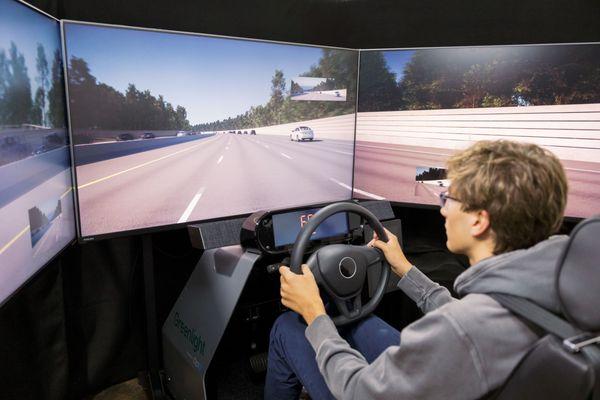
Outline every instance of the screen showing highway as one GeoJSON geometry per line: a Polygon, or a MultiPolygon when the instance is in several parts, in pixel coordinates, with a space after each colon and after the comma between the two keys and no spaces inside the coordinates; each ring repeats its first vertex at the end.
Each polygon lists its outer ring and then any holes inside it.
{"type": "Polygon", "coordinates": [[[75,238],[75,229],[69,148],[65,126],[65,102],[62,66],[59,22],[14,0],[0,0],[0,222],[0,305],[53,257],[75,238]]]}
{"type": "Polygon", "coordinates": [[[68,22],[64,24],[68,89],[81,234],[85,239],[115,233],[250,213],[262,209],[275,209],[349,199],[351,195],[358,51],[275,43],[68,22]],[[299,79],[307,93],[303,102],[292,99],[292,81],[299,77],[314,79],[299,79]]]}
{"type": "Polygon", "coordinates": [[[513,46],[371,51],[361,51],[358,108],[356,130],[356,148],[354,195],[359,198],[386,199],[399,202],[438,205],[438,193],[446,190],[449,182],[439,178],[425,179],[419,174],[444,166],[445,160],[454,152],[480,140],[510,139],[535,143],[555,153],[562,160],[569,182],[569,193],[566,216],[587,217],[600,213],[600,44],[576,45],[513,46]]]}

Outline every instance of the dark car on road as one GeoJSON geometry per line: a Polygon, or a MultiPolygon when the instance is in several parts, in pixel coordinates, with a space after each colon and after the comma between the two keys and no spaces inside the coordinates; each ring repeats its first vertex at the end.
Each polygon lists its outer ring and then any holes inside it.
{"type": "Polygon", "coordinates": [[[256,131],[254,129],[250,131],[250,135],[256,135],[256,131]]]}
{"type": "Polygon", "coordinates": [[[248,133],[249,132],[245,130],[243,133],[243,134],[247,135],[248,133]]]}
{"type": "Polygon", "coordinates": [[[134,140],[135,138],[133,134],[129,133],[123,133],[118,135],[114,138],[118,141],[123,141],[134,140]]]}
{"type": "Polygon", "coordinates": [[[43,140],[43,144],[35,149],[32,153],[32,155],[36,155],[48,152],[49,151],[54,150],[66,145],[65,137],[53,132],[52,134],[46,135],[43,140]]]}
{"type": "Polygon", "coordinates": [[[150,132],[147,132],[140,135],[141,140],[142,139],[152,139],[156,137],[155,134],[154,134],[150,132]]]}
{"type": "Polygon", "coordinates": [[[237,131],[238,136],[239,135],[242,134],[242,131],[237,131]]]}

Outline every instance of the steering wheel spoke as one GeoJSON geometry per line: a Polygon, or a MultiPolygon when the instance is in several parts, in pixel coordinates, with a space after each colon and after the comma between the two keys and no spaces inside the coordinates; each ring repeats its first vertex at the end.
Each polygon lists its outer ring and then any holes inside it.
{"type": "Polygon", "coordinates": [[[382,251],[376,248],[370,247],[366,245],[361,247],[361,251],[364,255],[366,260],[366,264],[367,268],[373,267],[373,266],[377,267],[381,265],[381,263],[385,261],[385,258],[382,251]]]}
{"type": "Polygon", "coordinates": [[[362,310],[362,304],[361,295],[360,293],[355,296],[349,299],[343,299],[335,298],[334,302],[336,306],[342,315],[347,318],[354,319],[358,318],[361,314],[362,310]],[[349,308],[350,303],[352,305],[352,309],[349,308]]]}

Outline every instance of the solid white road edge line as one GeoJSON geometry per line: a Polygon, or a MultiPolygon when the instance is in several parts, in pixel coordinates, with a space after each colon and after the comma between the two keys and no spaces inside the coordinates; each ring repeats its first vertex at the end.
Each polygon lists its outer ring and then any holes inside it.
{"type": "MultiPolygon", "coordinates": [[[[384,197],[374,194],[355,188],[354,187],[354,191],[361,194],[372,198],[378,200],[385,200],[385,197],[384,197]]],[[[330,178],[331,181],[347,189],[352,190],[353,190],[352,187],[342,182],[341,182],[334,178],[330,178]]]]}

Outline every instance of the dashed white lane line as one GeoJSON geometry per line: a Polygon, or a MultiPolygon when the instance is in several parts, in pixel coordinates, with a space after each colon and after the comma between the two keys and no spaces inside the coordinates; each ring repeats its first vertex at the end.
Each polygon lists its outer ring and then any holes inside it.
{"type": "Polygon", "coordinates": [[[230,147],[226,146],[225,150],[229,150],[229,148],[230,147]]]}
{"type": "Polygon", "coordinates": [[[385,200],[385,197],[384,197],[374,194],[355,188],[354,189],[350,186],[342,182],[341,182],[334,178],[330,178],[331,181],[345,188],[366,196],[370,197],[377,200],[385,200]]]}
{"type": "Polygon", "coordinates": [[[202,186],[193,198],[184,212],[178,221],[178,223],[182,223],[187,221],[193,210],[202,196],[203,192],[206,189],[202,186]]]}
{"type": "Polygon", "coordinates": [[[218,139],[207,140],[195,145],[166,155],[135,166],[106,176],[92,181],[82,185],[78,186],[80,190],[84,188],[95,184],[123,174],[143,167],[171,157],[194,149],[207,143],[213,142],[218,139]]]}
{"type": "Polygon", "coordinates": [[[220,164],[223,159],[223,155],[221,155],[217,162],[217,164],[220,164]]]}
{"type": "Polygon", "coordinates": [[[290,159],[290,160],[293,159],[292,157],[282,152],[280,154],[284,157],[290,159]]]}

